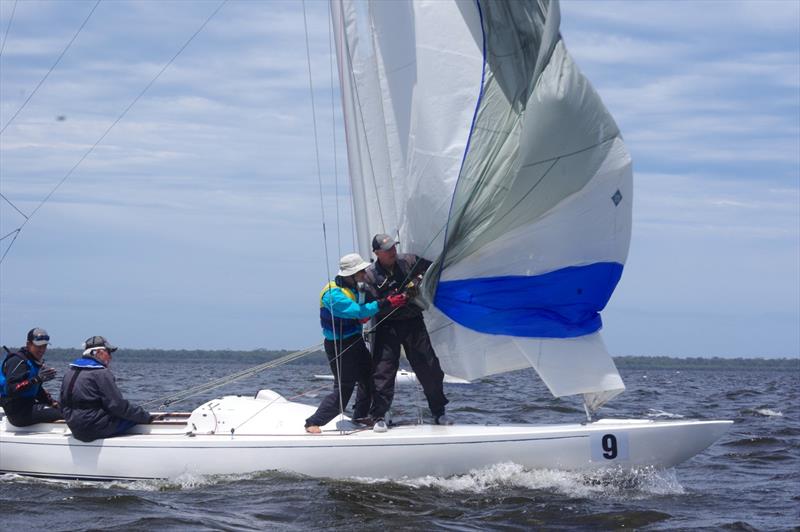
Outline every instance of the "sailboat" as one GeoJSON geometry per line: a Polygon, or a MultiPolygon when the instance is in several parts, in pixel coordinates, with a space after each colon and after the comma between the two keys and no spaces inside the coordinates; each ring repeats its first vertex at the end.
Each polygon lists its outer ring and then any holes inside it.
{"type": "Polygon", "coordinates": [[[403,251],[433,260],[419,295],[434,348],[446,373],[467,380],[532,366],[554,396],[582,396],[587,419],[556,425],[451,425],[400,424],[381,434],[352,423],[344,415],[325,426],[321,435],[305,434],[302,423],[315,409],[263,389],[252,397],[228,396],[207,402],[191,412],[168,414],[163,421],[135,427],[129,435],[85,444],[73,438],[63,422],[18,428],[0,420],[0,471],[52,477],[102,479],[172,478],[184,474],[219,474],[279,470],[314,476],[391,478],[457,474],[506,461],[527,467],[583,471],[604,468],[672,467],[711,446],[730,426],[732,421],[598,419],[597,411],[626,388],[601,338],[601,314],[622,274],[631,236],[632,164],[615,121],[570,57],[559,32],[560,14],[558,0],[478,0],[370,2],[332,0],[331,8],[339,70],[357,235],[365,247],[376,232],[396,234],[403,251]]]}

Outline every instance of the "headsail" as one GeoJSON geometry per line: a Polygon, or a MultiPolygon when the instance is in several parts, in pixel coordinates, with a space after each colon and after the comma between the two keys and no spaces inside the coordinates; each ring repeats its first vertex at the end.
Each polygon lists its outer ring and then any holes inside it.
{"type": "Polygon", "coordinates": [[[506,2],[497,0],[364,2],[334,0],[332,6],[342,87],[351,178],[360,244],[366,246],[375,232],[397,232],[404,250],[436,261],[426,278],[426,293],[433,302],[426,315],[429,332],[445,372],[468,379],[533,366],[555,396],[581,394],[592,411],[625,388],[599,333],[600,315],[620,277],[630,242],[632,185],[631,162],[615,122],[570,57],[559,34],[560,14],[557,1],[506,2]]]}

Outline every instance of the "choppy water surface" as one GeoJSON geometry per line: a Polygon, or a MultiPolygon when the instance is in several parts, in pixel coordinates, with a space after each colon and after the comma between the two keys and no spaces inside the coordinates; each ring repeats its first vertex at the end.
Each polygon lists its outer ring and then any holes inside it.
{"type": "MultiPolygon", "coordinates": [[[[0,476],[0,511],[4,530],[144,530],[383,529],[509,530],[548,529],[637,529],[660,530],[696,528],[739,530],[797,530],[800,523],[800,371],[621,370],[629,390],[601,411],[607,417],[734,419],[736,424],[717,444],[693,459],[670,471],[642,471],[628,475],[587,476],[559,471],[527,471],[510,462],[450,478],[426,477],[391,482],[378,479],[340,481],[313,479],[280,473],[210,477],[189,476],[172,480],[125,483],[66,482],[0,476]]],[[[478,423],[559,422],[580,421],[584,417],[579,401],[553,399],[530,370],[488,378],[470,386],[446,385],[450,412],[459,422],[478,423]]],[[[119,384],[129,398],[141,402],[179,391],[188,383],[202,383],[262,362],[252,356],[160,360],[156,358],[129,360],[121,353],[113,363],[119,384]]],[[[327,372],[323,365],[288,365],[193,399],[176,407],[185,411],[222,392],[250,394],[262,387],[315,405],[331,383],[313,380],[313,374],[327,372]]],[[[409,387],[401,387],[395,403],[395,416],[406,420],[418,418],[422,395],[409,387]]],[[[49,360],[57,367],[65,361],[49,360]]]]}

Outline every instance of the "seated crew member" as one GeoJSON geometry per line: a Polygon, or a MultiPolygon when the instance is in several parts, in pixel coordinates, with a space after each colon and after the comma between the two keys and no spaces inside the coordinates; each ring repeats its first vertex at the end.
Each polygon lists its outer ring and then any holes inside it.
{"type": "Polygon", "coordinates": [[[42,422],[51,422],[62,418],[59,405],[41,385],[54,378],[57,371],[53,368],[44,366],[44,358],[50,338],[47,332],[41,328],[33,328],[28,333],[25,347],[14,353],[8,351],[0,369],[0,404],[3,408],[9,422],[14,426],[23,427],[42,422]]]}
{"type": "MultiPolygon", "coordinates": [[[[384,419],[393,402],[396,374],[399,368],[400,350],[402,345],[408,360],[422,387],[434,419],[434,424],[451,425],[452,421],[445,413],[445,406],[448,402],[443,390],[444,373],[432,346],[423,317],[422,309],[416,305],[410,304],[396,311],[382,310],[376,317],[375,338],[373,348],[373,397],[370,414],[375,421],[374,430],[380,432],[386,431],[387,427],[384,419]]],[[[411,254],[397,254],[397,242],[388,234],[378,234],[373,237],[372,248],[378,260],[366,270],[366,283],[374,298],[384,298],[390,294],[405,291],[409,281],[419,282],[422,275],[432,263],[428,260],[411,254]]]]}
{"type": "Polygon", "coordinates": [[[354,403],[353,419],[366,418],[370,406],[372,374],[371,356],[362,336],[362,324],[383,309],[400,307],[406,303],[406,296],[396,295],[380,300],[364,303],[364,294],[358,290],[359,283],[364,281],[364,270],[370,265],[359,255],[354,253],[343,256],[339,263],[340,268],[334,281],[327,284],[320,293],[320,317],[324,340],[324,347],[334,378],[334,390],[322,400],[316,412],[305,421],[306,432],[317,434],[321,432],[320,426],[325,425],[340,413],[340,396],[342,409],[346,407],[357,384],[359,389],[354,403]]]}
{"type": "Polygon", "coordinates": [[[150,413],[124,399],[109,368],[113,352],[118,349],[101,336],[93,336],[85,341],[83,355],[71,363],[62,381],[60,398],[65,419],[74,437],[85,442],[121,435],[137,424],[148,424],[155,418],[150,413]]]}

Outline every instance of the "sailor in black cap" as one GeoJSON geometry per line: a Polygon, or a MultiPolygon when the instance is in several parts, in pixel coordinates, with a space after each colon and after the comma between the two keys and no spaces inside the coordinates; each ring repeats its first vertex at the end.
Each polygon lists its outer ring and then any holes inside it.
{"type": "Polygon", "coordinates": [[[43,422],[51,422],[62,417],[58,404],[41,385],[54,378],[57,371],[53,368],[44,366],[44,358],[50,338],[47,332],[41,328],[35,328],[28,331],[26,345],[13,354],[5,347],[7,354],[0,368],[0,403],[10,423],[15,426],[21,427],[43,422]]]}
{"type": "Polygon", "coordinates": [[[150,423],[154,418],[150,413],[124,399],[109,368],[113,353],[118,349],[101,336],[92,336],[83,343],[84,351],[82,356],[71,363],[62,382],[60,398],[65,419],[74,437],[85,442],[125,434],[133,425],[150,423]]]}
{"type": "MultiPolygon", "coordinates": [[[[443,391],[444,374],[433,348],[425,325],[421,308],[413,303],[397,309],[385,308],[373,318],[376,323],[373,350],[373,399],[369,416],[376,420],[373,431],[385,431],[387,427],[384,419],[393,401],[396,372],[398,371],[401,345],[423,389],[436,424],[453,424],[445,413],[445,406],[448,402],[443,391]]],[[[372,249],[378,259],[366,271],[366,283],[376,300],[394,294],[407,292],[408,282],[418,282],[432,262],[412,254],[398,254],[396,247],[398,242],[388,234],[376,234],[372,242],[372,249]]]]}

